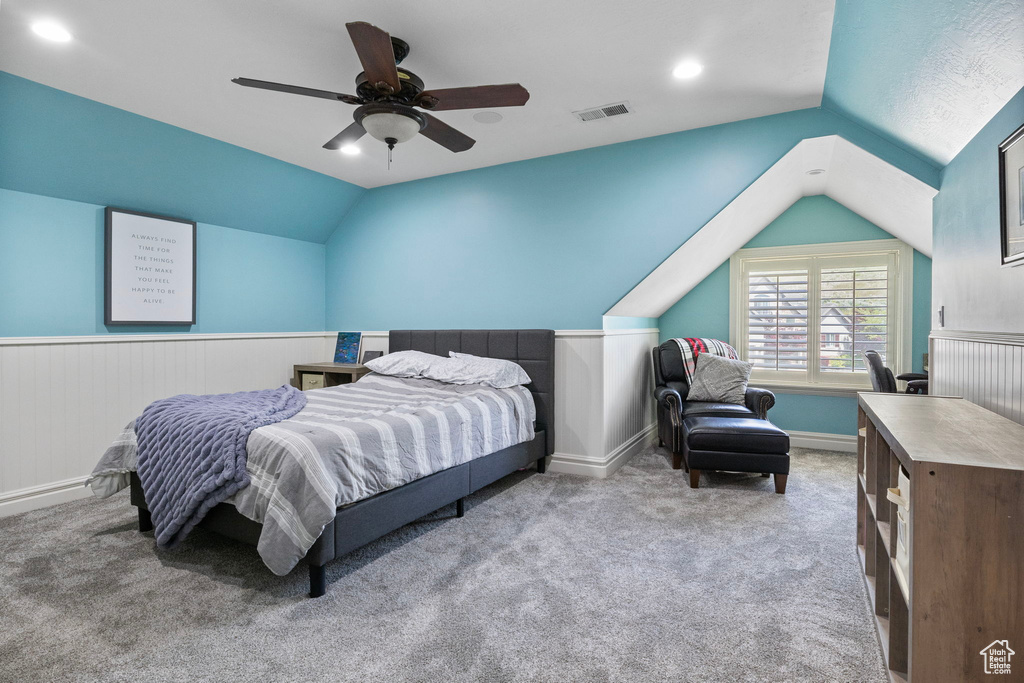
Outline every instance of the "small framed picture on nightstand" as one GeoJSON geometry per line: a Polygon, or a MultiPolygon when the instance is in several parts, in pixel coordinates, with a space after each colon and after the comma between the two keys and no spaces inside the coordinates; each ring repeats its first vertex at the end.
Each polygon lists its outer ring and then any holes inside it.
{"type": "Polygon", "coordinates": [[[334,363],[353,364],[359,363],[359,351],[361,343],[361,332],[339,332],[338,335],[334,357],[334,363]]]}

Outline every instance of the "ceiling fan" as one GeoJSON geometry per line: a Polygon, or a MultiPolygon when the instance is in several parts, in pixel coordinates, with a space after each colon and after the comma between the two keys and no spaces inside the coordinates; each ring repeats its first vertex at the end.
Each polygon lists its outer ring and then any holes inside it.
{"type": "Polygon", "coordinates": [[[408,141],[419,133],[453,152],[469,150],[476,143],[473,139],[420,109],[435,111],[524,105],[530,97],[528,91],[519,84],[511,84],[426,90],[422,80],[409,70],[396,68],[411,51],[407,43],[366,22],[345,24],[364,70],[356,78],[356,95],[352,95],[246,78],[236,78],[231,81],[244,86],[335,100],[358,106],[354,113],[354,122],[325,144],[324,148],[334,150],[355,142],[366,133],[387,144],[390,151],[397,144],[408,141]]]}

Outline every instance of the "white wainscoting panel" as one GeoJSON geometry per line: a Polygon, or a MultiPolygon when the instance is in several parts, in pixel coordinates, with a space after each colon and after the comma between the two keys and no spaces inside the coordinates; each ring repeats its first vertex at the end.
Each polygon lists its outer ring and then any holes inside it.
{"type": "Polygon", "coordinates": [[[1011,334],[933,330],[930,339],[930,367],[929,390],[932,395],[960,396],[1014,421],[1024,424],[1024,334],[1011,334]]]}
{"type": "Polygon", "coordinates": [[[258,335],[114,335],[95,337],[56,337],[37,339],[0,338],[0,514],[8,514],[88,494],[81,485],[120,430],[154,400],[182,393],[223,393],[276,387],[289,382],[293,364],[330,360],[335,338],[320,332],[258,335]]]}
{"type": "Polygon", "coordinates": [[[658,342],[658,331],[654,329],[637,330],[585,330],[556,332],[556,444],[551,463],[552,470],[598,477],[608,477],[653,439],[655,421],[650,351],[658,342]]]}
{"type": "MultiPolygon", "coordinates": [[[[380,351],[386,355],[389,350],[389,332],[385,331],[372,331],[368,332],[362,332],[361,350],[361,354],[366,351],[380,351]]],[[[337,333],[331,333],[333,339],[336,339],[337,333]]],[[[333,355],[333,346],[330,353],[333,355]]]]}
{"type": "Polygon", "coordinates": [[[570,456],[580,459],[597,462],[603,459],[603,337],[600,331],[585,330],[556,333],[555,348],[555,449],[553,469],[559,471],[558,461],[570,456]]]}
{"type": "Polygon", "coordinates": [[[653,397],[654,382],[651,350],[659,344],[659,333],[657,329],[616,331],[605,336],[604,384],[605,396],[604,416],[605,430],[605,453],[622,455],[624,447],[633,446],[640,435],[652,430],[656,422],[655,403],[653,397]]]}
{"type": "MultiPolygon", "coordinates": [[[[182,393],[223,393],[276,387],[289,381],[294,364],[331,360],[337,332],[270,334],[118,335],[79,337],[0,338],[0,517],[89,495],[82,483],[120,430],[154,400],[182,393]]],[[[657,330],[556,331],[556,449],[551,469],[600,477],[607,477],[652,439],[654,416],[651,394],[650,349],[657,344],[657,330]]],[[[363,332],[363,349],[388,351],[388,332],[363,332]]]]}

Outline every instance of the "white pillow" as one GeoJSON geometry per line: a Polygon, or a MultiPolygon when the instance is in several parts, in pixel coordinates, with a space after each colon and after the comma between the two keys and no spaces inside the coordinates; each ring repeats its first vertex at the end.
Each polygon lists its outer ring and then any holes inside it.
{"type": "Polygon", "coordinates": [[[435,364],[429,369],[431,379],[454,384],[480,384],[497,388],[507,388],[531,383],[531,378],[521,366],[509,360],[482,357],[451,351],[448,362],[435,364]]]}
{"type": "Polygon", "coordinates": [[[390,376],[412,378],[424,377],[432,365],[439,361],[444,362],[450,360],[444,357],[413,350],[408,350],[386,354],[382,356],[365,362],[365,366],[377,373],[390,376]]]}

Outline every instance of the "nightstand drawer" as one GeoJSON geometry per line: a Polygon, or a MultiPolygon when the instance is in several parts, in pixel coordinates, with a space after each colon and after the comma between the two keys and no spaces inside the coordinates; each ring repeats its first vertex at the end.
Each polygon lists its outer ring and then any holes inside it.
{"type": "Polygon", "coordinates": [[[305,391],[315,389],[320,389],[324,388],[324,374],[302,373],[301,376],[301,390],[305,391]]]}

